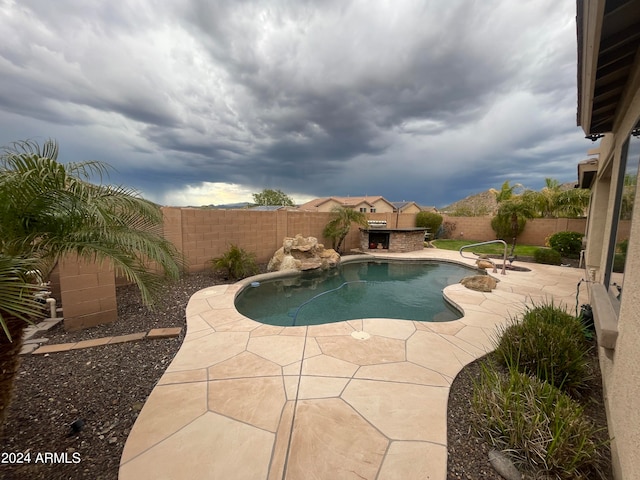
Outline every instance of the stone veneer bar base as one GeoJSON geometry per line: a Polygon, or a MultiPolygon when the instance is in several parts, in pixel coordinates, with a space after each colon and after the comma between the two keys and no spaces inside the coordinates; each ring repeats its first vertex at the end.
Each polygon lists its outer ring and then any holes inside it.
{"type": "Polygon", "coordinates": [[[423,250],[424,246],[424,242],[425,228],[419,228],[390,229],[384,228],[373,228],[371,229],[360,229],[360,247],[362,251],[367,252],[375,251],[381,253],[405,253],[423,250]]]}

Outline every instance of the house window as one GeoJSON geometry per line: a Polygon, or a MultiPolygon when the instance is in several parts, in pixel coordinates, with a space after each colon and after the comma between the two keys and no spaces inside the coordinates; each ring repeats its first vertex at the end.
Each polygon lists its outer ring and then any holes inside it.
{"type": "MultiPolygon", "coordinates": [[[[376,209],[375,208],[371,208],[370,211],[370,213],[375,213],[376,211],[376,209]]],[[[365,210],[366,212],[366,209],[365,210]]]]}
{"type": "Polygon", "coordinates": [[[360,207],[359,211],[362,213],[366,213],[367,209],[364,207],[360,207]]]}
{"type": "Polygon", "coordinates": [[[616,199],[614,205],[614,221],[612,226],[606,266],[604,283],[613,297],[619,298],[622,293],[624,278],[627,248],[637,184],[637,179],[640,156],[640,137],[629,136],[621,151],[621,163],[616,185],[616,199]]]}

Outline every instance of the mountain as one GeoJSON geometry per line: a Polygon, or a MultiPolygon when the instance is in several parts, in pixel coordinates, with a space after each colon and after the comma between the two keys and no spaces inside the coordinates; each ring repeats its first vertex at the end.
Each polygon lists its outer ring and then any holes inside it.
{"type": "MultiPolygon", "coordinates": [[[[440,209],[440,212],[454,214],[460,216],[471,216],[492,215],[497,212],[497,202],[494,194],[489,190],[477,194],[469,196],[462,200],[460,200],[440,209]]],[[[575,188],[575,182],[568,182],[559,185],[560,190],[563,191],[575,188]]]]}
{"type": "Polygon", "coordinates": [[[469,196],[463,199],[453,203],[439,210],[443,213],[455,214],[459,216],[470,216],[493,215],[497,210],[497,202],[495,196],[491,191],[488,190],[483,192],[469,196]]]}

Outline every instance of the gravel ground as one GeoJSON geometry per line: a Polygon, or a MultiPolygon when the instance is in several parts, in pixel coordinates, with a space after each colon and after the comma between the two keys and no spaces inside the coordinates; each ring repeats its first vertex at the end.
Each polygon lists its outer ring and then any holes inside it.
{"type": "MultiPolygon", "coordinates": [[[[0,438],[3,453],[31,453],[31,463],[17,464],[8,457],[1,457],[0,479],[105,479],[117,479],[120,457],[127,437],[144,402],[181,345],[185,328],[179,338],[140,341],[45,355],[23,355],[12,404],[0,438]],[[74,421],[81,425],[75,431],[72,427],[74,421]]],[[[168,288],[161,305],[151,313],[141,304],[139,295],[133,286],[117,287],[119,320],[115,324],[67,334],[60,325],[48,332],[49,343],[63,343],[150,330],[154,328],[185,326],[185,307],[191,295],[202,288],[226,282],[223,278],[209,274],[191,274],[168,288]]],[[[477,364],[472,364],[461,372],[452,385],[448,406],[449,479],[501,479],[488,464],[488,446],[471,432],[469,410],[473,379],[477,374],[477,364]]],[[[595,387],[593,402],[601,402],[600,391],[595,387]]]]}
{"type": "Polygon", "coordinates": [[[128,435],[147,397],[179,349],[185,333],[185,309],[191,295],[203,288],[225,281],[211,274],[193,274],[168,287],[161,304],[153,311],[149,311],[141,302],[137,289],[133,286],[117,287],[118,321],[113,324],[71,333],[66,333],[60,324],[45,334],[49,344],[73,342],[94,338],[126,334],[164,327],[183,327],[180,337],[118,344],[46,355],[23,355],[13,400],[0,440],[3,452],[17,453],[31,452],[31,464],[7,464],[0,458],[0,479],[75,479],[117,479],[120,457],[128,435]],[[46,453],[68,454],[48,463],[36,463],[46,453]],[[74,432],[70,425],[77,420],[83,423],[80,431],[74,432]]]}
{"type": "MultiPolygon", "coordinates": [[[[465,367],[454,380],[450,391],[448,403],[448,480],[503,480],[491,466],[488,460],[490,446],[476,434],[472,427],[473,421],[471,409],[471,401],[473,393],[474,381],[480,376],[482,358],[465,367]]],[[[594,348],[589,359],[593,378],[589,383],[587,391],[580,400],[584,412],[601,431],[597,441],[606,444],[607,434],[606,430],[607,426],[605,410],[602,395],[602,389],[600,373],[597,356],[594,348]]],[[[610,462],[610,452],[608,446],[604,446],[602,452],[604,460],[603,465],[604,477],[594,476],[594,479],[609,480],[613,479],[610,462]]],[[[542,473],[526,472],[522,480],[551,480],[556,477],[545,477],[542,473]]]]}

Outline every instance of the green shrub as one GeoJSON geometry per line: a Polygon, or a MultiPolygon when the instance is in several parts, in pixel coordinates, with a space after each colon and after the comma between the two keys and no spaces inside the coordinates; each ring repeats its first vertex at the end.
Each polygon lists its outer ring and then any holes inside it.
{"type": "Polygon", "coordinates": [[[441,226],[443,221],[443,217],[437,213],[421,211],[416,216],[415,223],[416,221],[416,227],[425,228],[429,229],[430,233],[434,236],[436,236],[441,226]]]}
{"type": "Polygon", "coordinates": [[[233,244],[231,244],[228,250],[220,257],[215,258],[211,260],[212,268],[217,271],[221,270],[225,271],[227,279],[234,280],[245,278],[258,273],[259,271],[255,258],[255,255],[233,244]]]}
{"type": "Polygon", "coordinates": [[[630,240],[626,239],[617,244],[616,247],[616,251],[626,256],[628,248],[628,243],[629,241],[630,240]]]}
{"type": "Polygon", "coordinates": [[[566,231],[561,232],[558,232],[550,236],[548,242],[550,247],[554,250],[558,252],[563,256],[577,259],[582,249],[582,241],[584,234],[576,232],[566,231]]]}
{"type": "Polygon", "coordinates": [[[536,306],[527,309],[519,322],[515,321],[502,330],[495,352],[497,360],[501,363],[520,372],[535,376],[569,393],[576,393],[584,389],[590,377],[590,373],[587,355],[590,348],[586,341],[584,329],[580,319],[551,304],[536,306]]]}
{"type": "Polygon", "coordinates": [[[603,459],[608,451],[595,441],[599,432],[584,414],[581,406],[567,395],[551,385],[538,379],[511,369],[508,373],[502,373],[493,363],[485,363],[478,381],[475,386],[472,402],[475,426],[479,434],[498,449],[507,452],[519,463],[527,463],[529,467],[540,469],[556,478],[569,479],[605,478],[602,474],[603,459]]]}
{"type": "Polygon", "coordinates": [[[628,239],[619,242],[616,246],[616,250],[614,255],[613,266],[613,272],[620,273],[624,273],[625,266],[626,260],[626,255],[628,247],[628,239]]]}
{"type": "Polygon", "coordinates": [[[624,273],[624,271],[626,260],[626,256],[620,253],[615,253],[614,255],[613,266],[612,268],[613,272],[618,273],[624,273]]]}
{"type": "MultiPolygon", "coordinates": [[[[492,218],[491,222],[491,226],[496,235],[496,239],[501,239],[506,241],[510,241],[513,237],[512,224],[511,217],[504,215],[497,215],[492,218]]],[[[526,219],[518,217],[518,228],[516,237],[522,233],[526,224],[526,219]]]]}
{"type": "Polygon", "coordinates": [[[534,251],[534,261],[537,263],[553,265],[561,265],[561,257],[560,253],[555,250],[548,248],[540,248],[534,251]]]}

